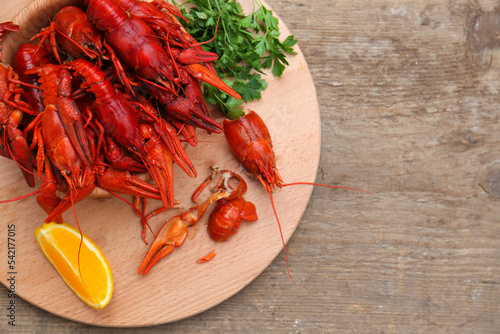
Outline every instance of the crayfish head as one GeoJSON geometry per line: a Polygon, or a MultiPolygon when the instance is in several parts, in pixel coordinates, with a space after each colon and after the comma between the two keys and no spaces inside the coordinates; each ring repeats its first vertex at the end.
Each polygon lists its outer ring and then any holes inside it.
{"type": "Polygon", "coordinates": [[[75,178],[79,175],[80,170],[79,166],[76,166],[80,163],[76,162],[71,163],[69,160],[69,164],[66,169],[60,170],[60,172],[63,177],[67,183],[69,187],[69,189],[76,189],[78,186],[78,180],[75,178]]]}
{"type": "Polygon", "coordinates": [[[85,166],[82,168],[81,160],[76,160],[72,161],[68,161],[68,168],[60,171],[62,175],[66,181],[70,189],[86,188],[90,186],[94,183],[95,179],[95,175],[91,168],[85,166]]]}
{"type": "Polygon", "coordinates": [[[273,191],[276,186],[281,187],[283,181],[276,166],[274,151],[267,140],[256,140],[248,145],[252,147],[247,148],[247,154],[245,158],[240,161],[246,169],[259,180],[268,192],[273,191]]]}

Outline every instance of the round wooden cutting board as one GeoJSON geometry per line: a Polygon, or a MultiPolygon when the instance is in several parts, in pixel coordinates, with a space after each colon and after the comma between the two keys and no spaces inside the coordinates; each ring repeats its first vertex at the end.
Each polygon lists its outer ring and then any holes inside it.
{"type": "MultiPolygon", "coordinates": [[[[185,209],[195,205],[190,200],[191,194],[210,172],[211,164],[242,174],[249,185],[245,198],[257,206],[259,221],[242,224],[240,231],[226,242],[214,242],[206,235],[207,216],[191,229],[184,244],[162,260],[145,276],[138,275],[137,270],[148,248],[141,238],[141,225],[139,219],[128,205],[116,198],[87,198],[75,206],[80,228],[101,248],[112,268],[115,286],[112,301],[103,310],[94,310],[82,303],[65,284],[39,249],[34,237],[34,230],[43,223],[46,215],[37,204],[34,196],[21,200],[0,205],[1,218],[0,237],[5,241],[10,232],[14,240],[15,266],[12,270],[7,266],[8,248],[4,242],[0,248],[1,270],[0,281],[9,288],[8,277],[15,276],[15,293],[30,303],[59,316],[80,322],[103,326],[143,326],[167,323],[191,316],[215,306],[238,292],[264,271],[283,248],[276,220],[270,204],[268,195],[259,182],[248,177],[229,149],[222,134],[210,136],[198,130],[200,144],[196,147],[187,146],[186,150],[199,173],[196,179],[189,178],[174,165],[175,197],[185,209]],[[216,254],[215,258],[203,265],[195,261],[213,250],[216,254]]],[[[268,86],[261,100],[245,105],[245,109],[253,109],[265,120],[272,135],[278,167],[285,182],[314,181],[318,168],[320,148],[320,118],[315,88],[305,60],[299,48],[295,47],[298,54],[287,58],[290,64],[281,78],[267,76],[268,86]]],[[[18,8],[2,15],[12,19],[23,28],[18,34],[4,34],[4,62],[10,62],[13,50],[47,23],[47,12],[50,16],[61,7],[76,1],[34,1],[18,14],[18,8]]],[[[313,186],[295,186],[277,190],[274,195],[277,211],[281,221],[284,237],[287,242],[296,228],[307,206],[313,186]]],[[[14,162],[0,157],[0,200],[12,198],[34,191],[26,185],[19,169],[14,162]]],[[[150,220],[151,229],[156,232],[172,216],[179,214],[181,210],[173,209],[150,220]]],[[[62,216],[66,222],[76,226],[75,218],[70,210],[62,216]]],[[[247,11],[252,9],[252,0],[241,0],[242,7],[247,11]]],[[[283,38],[291,34],[281,21],[280,28],[283,38]]],[[[225,117],[215,111],[217,121],[222,122],[225,117]]],[[[148,230],[147,239],[151,243],[154,235],[148,230]]],[[[159,205],[151,201],[151,209],[159,205]]],[[[208,196],[208,189],[200,198],[208,196]]]]}

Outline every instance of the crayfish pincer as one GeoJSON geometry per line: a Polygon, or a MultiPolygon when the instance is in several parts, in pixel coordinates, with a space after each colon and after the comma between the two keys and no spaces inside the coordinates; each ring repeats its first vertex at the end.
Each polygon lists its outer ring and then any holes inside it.
{"type": "Polygon", "coordinates": [[[172,218],[165,223],[157,234],[138,270],[139,274],[145,275],[159,260],[173,251],[177,247],[181,246],[184,242],[188,234],[187,228],[192,226],[198,222],[202,217],[209,205],[221,199],[229,196],[229,191],[220,191],[215,193],[214,193],[204,202],[202,204],[192,208],[185,212],[172,218]]]}

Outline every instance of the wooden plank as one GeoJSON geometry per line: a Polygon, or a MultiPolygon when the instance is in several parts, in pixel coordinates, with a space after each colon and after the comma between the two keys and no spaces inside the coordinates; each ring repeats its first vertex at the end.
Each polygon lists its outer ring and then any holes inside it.
{"type": "MultiPolygon", "coordinates": [[[[486,12],[497,10],[495,1],[333,1],[268,0],[298,39],[315,81],[322,119],[322,145],[318,182],[354,186],[371,191],[376,196],[315,188],[307,211],[287,247],[292,272],[300,288],[295,287],[287,276],[282,253],[265,272],[245,289],[225,302],[197,316],[153,329],[159,331],[206,333],[232,331],[290,333],[351,332],[374,333],[496,333],[500,327],[499,306],[500,243],[499,200],[496,196],[494,177],[500,159],[498,121],[499,61],[497,48],[476,50],[471,44],[476,20],[486,12]],[[490,176],[490,193],[484,192],[485,174],[490,176]]],[[[19,300],[18,317],[20,328],[33,332],[42,329],[55,333],[70,330],[112,332],[62,320],[19,300]]],[[[2,293],[1,306],[4,310],[8,299],[2,293]]],[[[2,319],[0,328],[8,328],[2,319]]],[[[134,332],[151,331],[146,328],[134,332]]]]}
{"type": "MultiPolygon", "coordinates": [[[[16,246],[19,253],[30,253],[30,257],[18,258],[16,283],[18,295],[34,305],[64,318],[95,325],[131,327],[165,324],[199,313],[227,299],[239,291],[261,273],[282,250],[282,241],[268,195],[260,182],[247,176],[234,156],[222,135],[209,135],[200,130],[197,136],[200,143],[196,148],[188,146],[186,152],[201,177],[195,180],[179,170],[173,173],[173,192],[182,209],[170,211],[147,221],[155,233],[169,218],[182,213],[192,206],[191,195],[210,171],[210,166],[214,165],[240,173],[247,185],[245,197],[258,207],[258,222],[241,226],[244,231],[224,243],[215,243],[208,235],[206,225],[209,213],[193,227],[187,230],[188,236],[183,247],[169,255],[146,276],[138,275],[137,270],[148,248],[141,239],[140,218],[119,199],[85,199],[75,206],[79,224],[69,209],[63,216],[64,221],[79,228],[97,244],[105,255],[113,271],[114,295],[108,306],[98,312],[80,303],[72,291],[68,289],[44,257],[33,239],[34,228],[43,222],[47,215],[36,203],[34,198],[3,205],[5,221],[16,223],[16,246]],[[217,257],[207,265],[198,265],[196,260],[211,250],[217,251],[217,257]],[[60,299],[47,299],[47,291],[60,290],[60,299]],[[133,317],[137,307],[137,300],[144,300],[143,312],[133,317]],[[39,277],[45,277],[47,281],[39,282],[39,277]],[[264,240],[261,235],[272,237],[264,240]]],[[[279,79],[270,79],[263,100],[246,104],[244,108],[257,110],[273,133],[273,144],[281,161],[280,172],[284,179],[298,179],[310,182],[315,181],[320,149],[320,126],[319,111],[314,85],[303,56],[297,48],[297,55],[289,58],[289,67],[279,79]]],[[[284,241],[288,240],[297,226],[310,198],[312,187],[274,194],[274,204],[281,209],[280,216],[284,223],[281,229],[284,241]]],[[[15,17],[23,37],[28,31],[39,30],[45,26],[46,10],[57,11],[57,5],[38,1],[15,17]]],[[[7,188],[27,188],[17,168],[12,169],[12,161],[4,159],[0,161],[0,175],[15,174],[19,177],[5,177],[0,184],[3,196],[15,196],[7,188]]],[[[5,37],[4,49],[6,58],[21,44],[19,36],[13,34],[5,37]]],[[[0,258],[7,258],[7,250],[0,250],[0,258]]],[[[215,119],[221,124],[224,118],[219,112],[215,119]]],[[[58,0],[62,9],[70,0],[58,0]]],[[[151,243],[154,235],[147,233],[146,239],[151,243]]],[[[0,282],[6,285],[7,278],[0,277],[0,282]]],[[[245,5],[251,8],[251,2],[247,0],[245,5]]]]}

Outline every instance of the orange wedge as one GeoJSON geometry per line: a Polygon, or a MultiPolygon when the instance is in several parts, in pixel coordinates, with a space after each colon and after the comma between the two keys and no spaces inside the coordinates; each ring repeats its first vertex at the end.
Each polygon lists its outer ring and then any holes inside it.
{"type": "Polygon", "coordinates": [[[81,236],[79,230],[70,225],[65,223],[60,224],[51,222],[37,228],[35,232],[35,237],[42,251],[47,258],[57,270],[65,282],[82,301],[94,309],[102,309],[108,304],[112,296],[113,288],[113,282],[111,270],[107,260],[95,243],[90,240],[87,236],[83,235],[83,243],[81,243],[81,236]],[[80,242],[81,248],[79,253],[80,242]]]}

